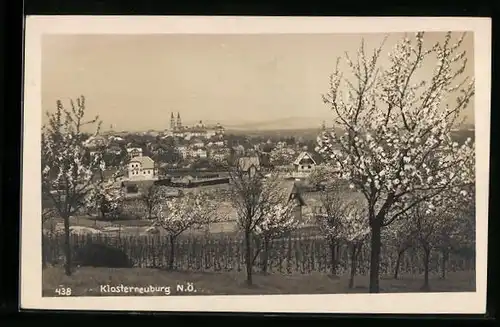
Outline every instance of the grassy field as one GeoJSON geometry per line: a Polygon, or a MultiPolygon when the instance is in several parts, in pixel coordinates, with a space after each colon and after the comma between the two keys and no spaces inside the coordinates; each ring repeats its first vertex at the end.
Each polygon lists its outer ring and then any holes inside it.
{"type": "MultiPolygon", "coordinates": [[[[121,269],[84,267],[76,270],[72,276],[65,276],[62,267],[51,267],[43,270],[43,296],[56,296],[56,289],[63,287],[71,289],[71,294],[75,296],[86,296],[141,295],[137,293],[103,293],[100,289],[101,285],[136,287],[170,287],[170,295],[234,295],[257,294],[325,294],[364,293],[368,292],[368,278],[364,276],[356,276],[354,289],[348,289],[348,277],[333,278],[323,274],[296,275],[281,275],[277,274],[263,275],[256,273],[254,277],[254,286],[250,287],[245,285],[245,275],[241,273],[203,273],[169,272],[156,269],[138,268],[121,269]],[[196,292],[184,292],[176,291],[177,285],[187,286],[187,283],[193,283],[196,292]]],[[[430,277],[431,291],[437,292],[466,291],[475,291],[475,272],[450,272],[445,280],[441,280],[435,276],[430,277]]],[[[389,277],[381,276],[381,292],[389,293],[419,292],[423,280],[422,276],[402,276],[397,281],[389,277]]],[[[165,295],[165,288],[152,294],[148,293],[142,295],[165,295]]]]}

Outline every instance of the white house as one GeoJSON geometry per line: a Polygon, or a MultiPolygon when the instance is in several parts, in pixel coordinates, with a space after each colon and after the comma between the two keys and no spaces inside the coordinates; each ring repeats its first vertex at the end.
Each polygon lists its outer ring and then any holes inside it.
{"type": "Polygon", "coordinates": [[[207,158],[208,156],[207,150],[203,148],[195,148],[190,151],[190,155],[191,157],[202,158],[207,158]]]}
{"type": "Polygon", "coordinates": [[[316,166],[316,162],[315,161],[310,153],[304,151],[299,154],[299,155],[293,163],[294,167],[294,171],[293,176],[297,178],[306,178],[314,168],[316,166]]]}
{"type": "Polygon", "coordinates": [[[204,142],[198,139],[194,139],[196,140],[192,140],[192,147],[197,148],[201,148],[205,146],[204,142]]]}
{"type": "Polygon", "coordinates": [[[129,180],[153,180],[158,178],[157,170],[155,166],[155,162],[151,158],[147,156],[139,156],[131,159],[128,165],[128,172],[129,180]]]}

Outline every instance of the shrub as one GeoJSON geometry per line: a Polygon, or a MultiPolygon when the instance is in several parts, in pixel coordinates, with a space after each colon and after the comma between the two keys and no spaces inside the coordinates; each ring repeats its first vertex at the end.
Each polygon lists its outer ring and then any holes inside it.
{"type": "Polygon", "coordinates": [[[82,247],[77,249],[75,252],[75,264],[82,266],[102,267],[113,268],[129,268],[133,267],[133,262],[129,258],[122,250],[105,244],[87,244],[82,247]]]}

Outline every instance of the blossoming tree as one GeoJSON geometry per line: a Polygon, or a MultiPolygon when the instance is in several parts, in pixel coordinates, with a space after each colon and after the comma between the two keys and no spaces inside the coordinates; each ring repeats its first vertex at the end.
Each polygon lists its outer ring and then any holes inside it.
{"type": "Polygon", "coordinates": [[[250,173],[237,166],[228,167],[230,179],[230,194],[229,198],[233,208],[236,210],[238,227],[243,232],[245,247],[246,283],[252,286],[253,266],[256,256],[256,250],[254,245],[256,229],[265,221],[269,213],[269,207],[276,195],[276,192],[280,192],[280,177],[278,173],[273,172],[265,177],[260,173],[250,173]]]}
{"type": "Polygon", "coordinates": [[[216,214],[216,203],[210,200],[209,196],[203,192],[193,193],[189,192],[182,196],[166,199],[158,204],[156,208],[156,220],[153,226],[159,226],[166,232],[169,238],[170,248],[170,253],[168,261],[168,269],[174,270],[175,249],[176,241],[179,235],[188,230],[193,228],[198,229],[217,221],[221,218],[216,214]]]}
{"type": "Polygon", "coordinates": [[[169,188],[165,186],[153,185],[148,187],[146,191],[141,195],[140,199],[145,206],[148,215],[148,219],[152,219],[154,214],[158,207],[166,198],[169,188]]]}
{"type": "Polygon", "coordinates": [[[350,275],[348,287],[353,289],[354,285],[354,280],[356,273],[359,254],[370,232],[370,229],[366,219],[366,213],[364,208],[360,207],[359,203],[354,201],[345,208],[344,214],[340,218],[341,239],[348,245],[350,261],[350,275]]]}
{"type": "Polygon", "coordinates": [[[293,163],[296,158],[298,154],[295,150],[290,148],[284,147],[275,147],[270,151],[269,156],[269,157],[271,164],[276,166],[289,165],[293,163]]]}
{"type": "MultiPolygon", "coordinates": [[[[463,229],[465,220],[469,218],[469,212],[465,211],[466,206],[463,201],[457,201],[458,195],[450,189],[439,196],[434,197],[432,201],[424,201],[413,207],[406,213],[412,216],[411,224],[416,240],[422,249],[423,255],[424,281],[422,288],[424,290],[430,290],[429,279],[429,262],[432,251],[439,248],[449,250],[449,247],[466,243],[466,238],[469,233],[463,229]]],[[[470,200],[465,202],[473,201],[470,195],[465,190],[461,190],[462,196],[470,200]]],[[[443,261],[443,271],[445,268],[445,261],[443,261]]]]}
{"type": "MultiPolygon", "coordinates": [[[[306,182],[317,189],[320,189],[327,185],[337,182],[336,179],[336,172],[331,165],[325,164],[322,164],[315,166],[307,177],[306,182]]],[[[345,181],[341,181],[341,182],[345,184],[345,181]]]]}
{"type": "Polygon", "coordinates": [[[396,256],[396,261],[394,267],[394,271],[393,278],[398,279],[401,263],[403,256],[409,249],[414,248],[417,244],[415,232],[412,225],[411,217],[404,216],[399,219],[395,220],[393,223],[383,230],[382,235],[382,239],[384,239],[386,243],[394,252],[396,256]]]}
{"type": "Polygon", "coordinates": [[[473,149],[468,142],[460,145],[452,139],[451,131],[458,125],[462,113],[474,94],[474,80],[461,77],[467,64],[466,52],[460,49],[465,33],[454,42],[453,33],[447,33],[442,41],[430,46],[424,42],[424,32],[419,32],[413,37],[406,36],[394,46],[388,57],[388,63],[382,68],[379,64],[383,45],[368,54],[362,41],[356,60],[352,60],[346,53],[346,64],[352,74],[344,74],[340,69],[340,58],[330,80],[330,89],[322,98],[333,112],[335,121],[343,133],[326,132],[318,138],[318,152],[338,168],[338,177],[349,181],[352,187],[360,191],[367,200],[367,219],[371,228],[370,292],[379,293],[379,269],[381,242],[381,229],[421,202],[429,200],[449,188],[460,187],[464,179],[468,179],[467,172],[461,169],[465,162],[473,160],[473,149]],[[430,74],[422,70],[423,65],[431,64],[434,59],[435,68],[430,74]],[[427,165],[431,157],[438,165],[427,165]],[[450,98],[456,98],[455,104],[448,103],[450,98]],[[417,191],[419,196],[411,197],[417,191]]]}
{"type": "Polygon", "coordinates": [[[54,208],[50,207],[48,208],[44,208],[42,203],[42,268],[47,268],[47,250],[45,246],[45,242],[47,241],[47,237],[52,237],[55,233],[55,223],[54,218],[57,217],[57,212],[54,208]]]}
{"type": "Polygon", "coordinates": [[[290,200],[289,195],[284,192],[279,192],[277,191],[271,196],[266,204],[262,206],[261,210],[263,210],[262,219],[256,226],[254,231],[261,246],[256,250],[255,259],[261,250],[263,254],[261,264],[263,273],[267,273],[270,244],[272,240],[283,236],[299,227],[301,223],[297,218],[295,214],[296,205],[295,202],[290,200]]]}
{"type": "Polygon", "coordinates": [[[50,204],[54,207],[59,215],[64,221],[65,257],[65,273],[71,276],[70,217],[80,209],[84,207],[89,194],[94,189],[96,182],[96,176],[105,169],[101,153],[90,153],[84,146],[84,134],[82,130],[85,126],[96,125],[96,133],[98,133],[100,125],[97,118],[85,121],[85,100],[83,96],[71,102],[71,109],[65,108],[61,101],[57,101],[56,111],[52,113],[47,113],[48,123],[42,127],[41,157],[42,185],[42,193],[50,200],[50,204]]]}
{"type": "Polygon", "coordinates": [[[97,212],[100,216],[101,219],[106,219],[117,216],[119,214],[123,200],[125,195],[123,190],[120,186],[116,184],[114,179],[105,180],[103,179],[93,187],[89,192],[86,199],[85,204],[87,208],[90,212],[97,212]]]}
{"type": "Polygon", "coordinates": [[[448,204],[445,202],[437,203],[434,205],[451,206],[451,211],[445,212],[445,216],[454,213],[454,216],[448,217],[439,217],[445,222],[438,225],[436,233],[434,247],[440,252],[441,260],[440,268],[441,270],[440,278],[445,280],[450,251],[458,252],[459,250],[463,254],[469,255],[475,252],[475,234],[476,230],[475,225],[475,196],[474,185],[470,185],[461,190],[460,194],[453,193],[446,198],[444,196],[444,201],[452,202],[448,204]],[[465,201],[455,201],[460,198],[465,198],[465,201]],[[466,249],[466,253],[462,252],[466,249]]]}
{"type": "Polygon", "coordinates": [[[324,235],[330,251],[330,272],[333,277],[337,275],[338,258],[339,248],[343,239],[345,216],[348,212],[350,206],[344,195],[346,190],[342,185],[334,184],[329,184],[320,192],[318,205],[313,209],[314,211],[313,215],[317,225],[322,235],[324,235]]]}

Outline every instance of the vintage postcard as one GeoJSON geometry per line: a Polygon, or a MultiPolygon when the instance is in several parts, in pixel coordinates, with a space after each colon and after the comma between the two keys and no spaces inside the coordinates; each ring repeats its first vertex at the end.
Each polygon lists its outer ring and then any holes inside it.
{"type": "Polygon", "coordinates": [[[484,313],[486,307],[491,55],[491,22],[488,18],[193,17],[30,16],[26,19],[21,261],[21,308],[34,309],[161,311],[351,313],[484,313]]]}

